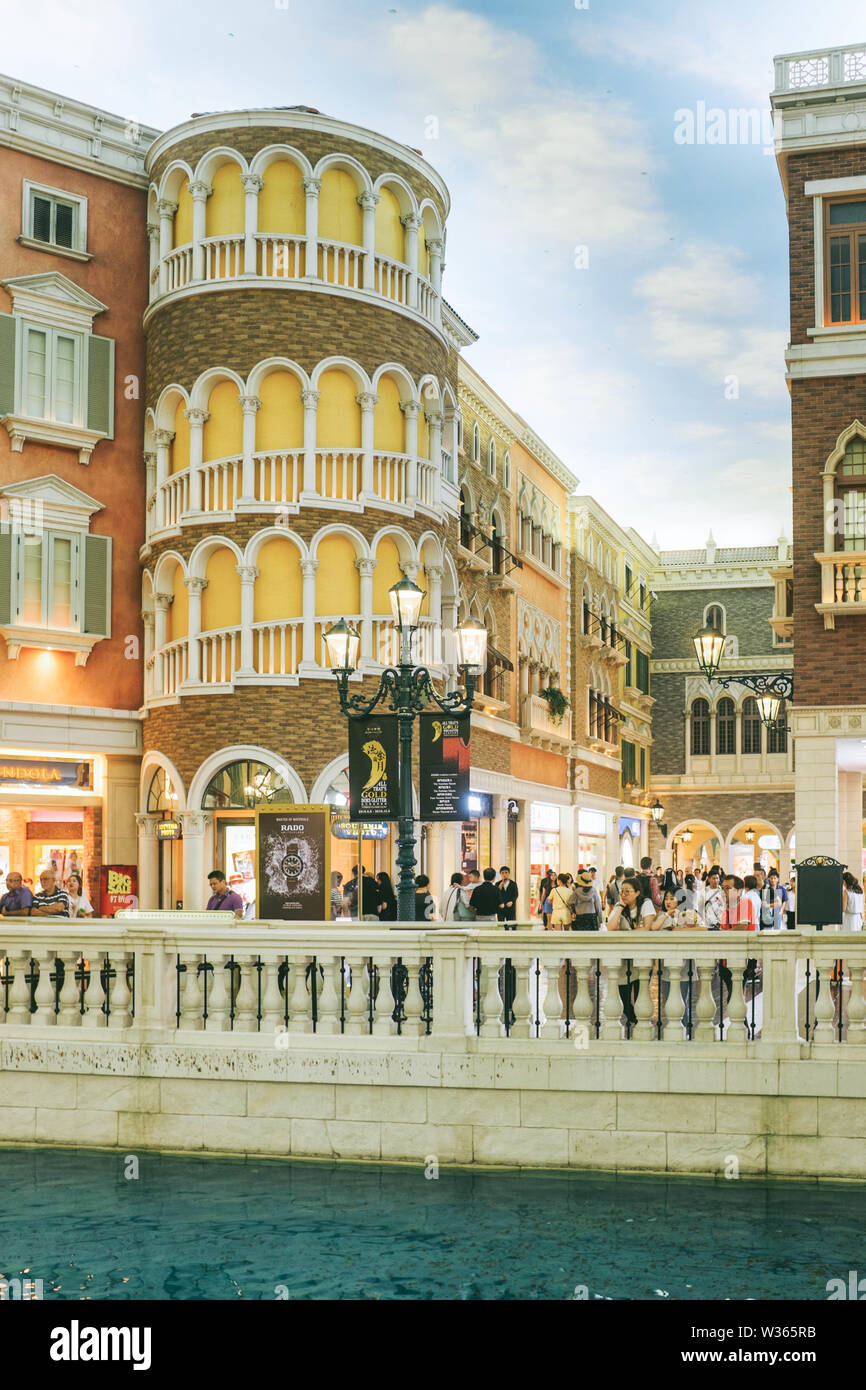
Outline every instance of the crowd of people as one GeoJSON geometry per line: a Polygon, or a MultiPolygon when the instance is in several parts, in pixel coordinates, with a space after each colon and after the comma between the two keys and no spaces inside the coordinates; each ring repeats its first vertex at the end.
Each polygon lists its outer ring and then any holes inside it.
{"type": "Polygon", "coordinates": [[[46,868],[39,876],[40,888],[34,892],[32,881],[26,880],[20,872],[10,870],[6,877],[6,890],[0,899],[0,916],[55,916],[69,918],[94,916],[94,909],[84,888],[81,875],[77,872],[70,872],[62,886],[53,868],[46,868]]]}
{"type": "MultiPolygon", "coordinates": [[[[518,889],[508,866],[503,866],[498,873],[492,868],[453,873],[440,909],[431,891],[429,877],[423,873],[415,876],[415,921],[480,922],[499,922],[516,930],[518,889]]],[[[348,917],[358,920],[389,922],[398,920],[398,906],[396,892],[390,875],[383,871],[373,875],[363,866],[354,865],[351,877],[344,882],[342,873],[331,873],[331,915],[333,919],[348,917]]]]}

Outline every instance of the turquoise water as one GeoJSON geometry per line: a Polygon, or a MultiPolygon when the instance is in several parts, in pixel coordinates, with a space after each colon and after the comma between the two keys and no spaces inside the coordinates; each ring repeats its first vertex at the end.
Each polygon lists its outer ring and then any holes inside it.
{"type": "Polygon", "coordinates": [[[866,1187],[631,1177],[576,1173],[440,1171],[438,1179],[425,1179],[424,1169],[140,1154],[140,1178],[126,1180],[123,1155],[75,1150],[0,1149],[0,1276],[42,1279],[44,1299],[277,1299],[594,1299],[827,1299],[826,1281],[864,1267],[862,1232],[866,1223],[866,1187]]]}

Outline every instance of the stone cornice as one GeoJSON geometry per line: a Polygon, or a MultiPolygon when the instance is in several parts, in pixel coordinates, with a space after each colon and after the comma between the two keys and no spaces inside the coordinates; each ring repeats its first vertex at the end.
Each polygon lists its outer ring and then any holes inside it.
{"type": "MultiPolygon", "coordinates": [[[[722,676],[739,671],[750,672],[773,670],[792,670],[794,662],[793,653],[789,648],[764,655],[740,656],[730,659],[720,671],[722,676]]],[[[683,673],[693,675],[700,674],[696,659],[692,657],[675,659],[652,658],[650,662],[650,674],[683,673]]]]}
{"type": "Polygon", "coordinates": [[[866,734],[866,706],[833,706],[829,707],[799,706],[793,705],[789,712],[789,721],[795,738],[814,736],[842,736],[849,733],[853,736],[866,734]]]}
{"type": "Polygon", "coordinates": [[[147,151],[146,167],[149,172],[157,161],[175,145],[201,134],[215,133],[214,146],[223,144],[218,133],[246,127],[278,128],[328,134],[337,146],[342,139],[368,146],[411,168],[424,177],[437,191],[442,201],[446,219],[450,210],[450,194],[440,174],[421,154],[410,147],[372,130],[317,113],[275,108],[253,108],[200,114],[158,135],[147,151]]]}
{"type": "Polygon", "coordinates": [[[148,148],[160,132],[156,129],[8,76],[0,75],[0,144],[25,151],[51,161],[101,175],[129,185],[147,188],[145,158],[148,148]]]}

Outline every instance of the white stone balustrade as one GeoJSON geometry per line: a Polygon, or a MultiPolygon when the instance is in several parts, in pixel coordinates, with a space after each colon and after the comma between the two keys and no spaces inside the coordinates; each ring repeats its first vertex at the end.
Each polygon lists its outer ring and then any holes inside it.
{"type": "Polygon", "coordinates": [[[395,1045],[417,1047],[425,1037],[457,1051],[521,1045],[565,1055],[569,1049],[676,1055],[691,1047],[735,1055],[794,1058],[849,1051],[866,1045],[866,942],[862,935],[807,931],[762,934],[687,932],[578,935],[520,929],[513,933],[457,927],[387,929],[348,922],[287,927],[274,923],[237,923],[227,914],[132,913],[112,920],[75,923],[5,919],[0,930],[0,1023],[5,1035],[48,1028],[123,1031],[157,1030],[161,1038],[188,1033],[274,1034],[275,1029],[346,1040],[389,1037],[395,1045]],[[719,1020],[719,957],[725,959],[731,990],[723,976],[725,1008],[719,1020]],[[623,1007],[638,984],[633,1019],[629,1024],[623,1007]]]}

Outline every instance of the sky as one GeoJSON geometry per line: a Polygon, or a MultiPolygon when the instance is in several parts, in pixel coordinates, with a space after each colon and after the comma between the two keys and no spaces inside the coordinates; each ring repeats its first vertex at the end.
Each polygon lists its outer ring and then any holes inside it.
{"type": "Polygon", "coordinates": [[[618,521],[669,548],[700,547],[711,528],[718,545],[771,544],[790,527],[790,407],[783,366],[788,323],[786,219],[771,138],[760,127],[773,83],[773,55],[866,41],[866,11],[842,0],[667,0],[551,0],[470,4],[359,0],[156,0],[147,4],[116,0],[30,0],[4,17],[6,73],[163,130],[207,110],[304,104],[418,147],[442,175],[452,195],[443,284],[445,297],[480,336],[464,355],[618,521]],[[724,111],[723,143],[700,142],[701,112],[724,111]],[[756,111],[744,139],[726,115],[732,108],[756,111]]]}

